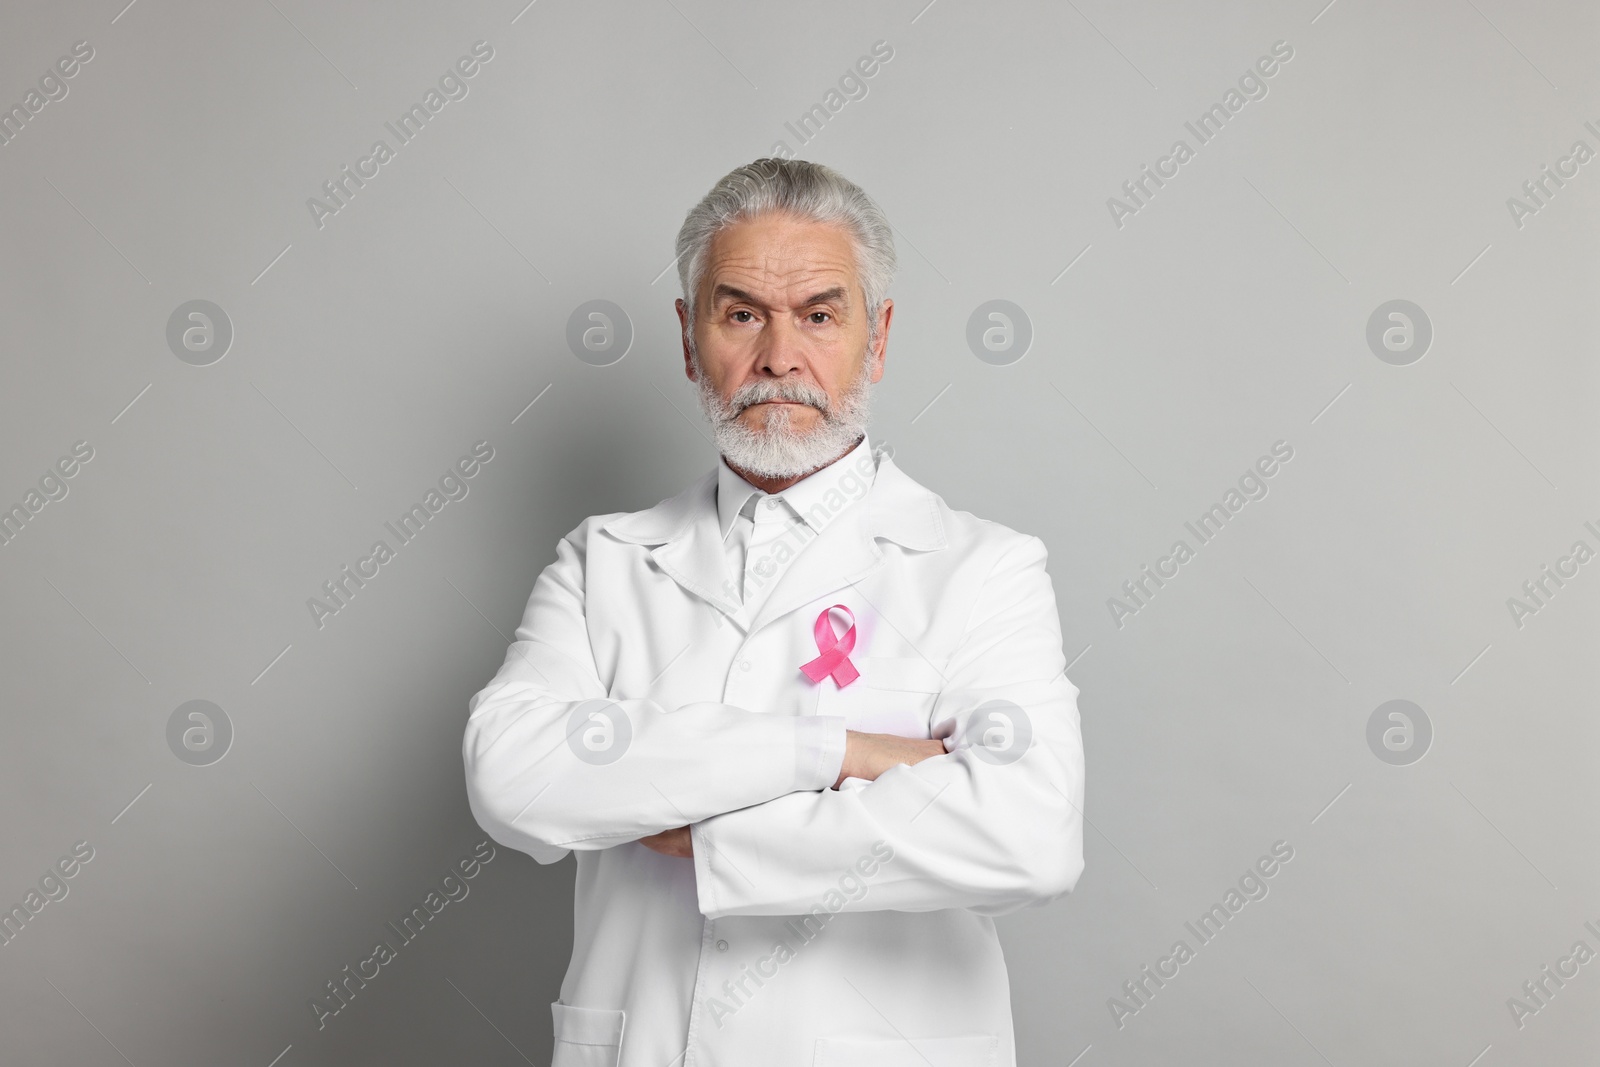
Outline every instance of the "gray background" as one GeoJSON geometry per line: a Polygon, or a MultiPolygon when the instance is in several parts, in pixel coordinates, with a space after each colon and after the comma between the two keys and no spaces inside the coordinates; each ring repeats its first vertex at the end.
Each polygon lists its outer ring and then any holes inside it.
{"type": "Polygon", "coordinates": [[[1589,963],[1519,1029],[1505,1002],[1600,923],[1595,646],[1600,562],[1590,562],[1519,628],[1505,602],[1596,526],[1596,161],[1517,227],[1505,202],[1600,123],[1594,6],[1572,2],[1044,3],[724,4],[679,0],[353,4],[9,3],[0,40],[0,102],[9,108],[79,39],[96,55],[0,154],[0,292],[6,383],[0,398],[0,504],[10,506],[80,439],[96,454],[1,553],[0,905],[11,906],[79,839],[96,854],[0,955],[0,1062],[96,1064],[542,1063],[570,938],[571,860],[545,869],[507,849],[324,1030],[306,1004],[483,837],[466,808],[459,749],[467,699],[489,679],[557,538],[590,513],[650,506],[714,462],[677,347],[672,240],[686,210],[722,173],[775,147],[836,166],[880,200],[897,230],[903,263],[874,436],[949,503],[1045,539],[1088,751],[1087,869],[1074,895],[1003,920],[1023,1064],[1577,1064],[1600,1043],[1600,961],[1589,963]],[[496,451],[469,489],[320,630],[305,604],[480,439],[496,451]],[[1214,941],[1119,1029],[1107,1004],[1279,839],[1296,855],[1214,941]],[[305,204],[480,39],[495,58],[320,230],[305,204]],[[1106,603],[1280,439],[1295,456],[1136,616],[1116,627],[1106,603]],[[1105,204],[1280,39],[1295,52],[1227,127],[1119,229],[1105,204]],[[625,359],[596,368],[568,350],[567,317],[594,298],[625,308],[635,332],[625,359]],[[196,368],[168,349],[167,318],[193,298],[221,305],[236,332],[225,358],[196,368]],[[991,298],[1021,305],[1035,334],[1021,361],[991,366],[966,345],[967,318],[991,298]],[[1368,748],[1368,717],[1391,698],[1416,702],[1435,731],[1425,759],[1394,767],[1368,748]],[[1392,298],[1423,307],[1435,337],[1421,360],[1392,366],[1367,347],[1367,318],[1392,298]],[[225,758],[201,768],[179,760],[165,738],[175,708],[213,700],[236,731],[225,758]],[[785,129],[880,39],[895,55],[808,145],[785,129]]]}

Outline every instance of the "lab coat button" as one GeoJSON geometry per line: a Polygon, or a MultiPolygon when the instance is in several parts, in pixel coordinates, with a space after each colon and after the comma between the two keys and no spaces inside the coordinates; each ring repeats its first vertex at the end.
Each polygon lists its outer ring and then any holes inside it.
{"type": "Polygon", "coordinates": [[[751,663],[746,659],[740,661],[739,665],[741,670],[748,671],[751,669],[751,663]]]}
{"type": "Polygon", "coordinates": [[[719,952],[725,952],[729,950],[729,943],[725,940],[719,939],[716,943],[716,947],[719,952]]]}

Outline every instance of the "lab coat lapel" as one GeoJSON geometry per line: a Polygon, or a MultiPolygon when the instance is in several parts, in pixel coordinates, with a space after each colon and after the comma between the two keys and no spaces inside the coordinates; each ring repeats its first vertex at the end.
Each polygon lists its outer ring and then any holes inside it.
{"type": "Polygon", "coordinates": [[[731,618],[741,607],[727,583],[729,579],[716,506],[716,470],[655,507],[616,518],[604,526],[605,531],[622,540],[641,545],[655,545],[649,553],[663,571],[689,593],[698,596],[731,618]]]}
{"type": "Polygon", "coordinates": [[[935,550],[946,546],[936,495],[900,471],[887,453],[880,452],[873,483],[865,499],[848,509],[799,553],[755,618],[749,631],[753,636],[760,628],[815,600],[866,579],[885,561],[877,542],[880,537],[917,550],[935,550]]]}
{"type": "Polygon", "coordinates": [[[782,576],[752,622],[749,633],[753,635],[770,622],[791,612],[801,606],[865,578],[883,562],[883,554],[867,531],[867,512],[863,501],[848,510],[804,547],[782,576]]]}
{"type": "MultiPolygon", "coordinates": [[[[946,545],[937,496],[900,471],[886,452],[878,452],[878,466],[867,498],[850,507],[801,551],[780,579],[750,627],[749,634],[804,605],[867,578],[885,560],[876,540],[883,538],[915,550],[938,550],[946,545]]],[[[615,518],[602,527],[607,533],[627,542],[651,546],[651,557],[677,584],[733,619],[741,608],[731,589],[716,508],[717,477],[714,469],[698,481],[655,507],[615,518]]]]}
{"type": "Polygon", "coordinates": [[[738,613],[739,605],[725,584],[730,580],[714,500],[694,520],[684,535],[654,548],[651,554],[661,568],[683,588],[707,601],[730,617],[738,613]]]}

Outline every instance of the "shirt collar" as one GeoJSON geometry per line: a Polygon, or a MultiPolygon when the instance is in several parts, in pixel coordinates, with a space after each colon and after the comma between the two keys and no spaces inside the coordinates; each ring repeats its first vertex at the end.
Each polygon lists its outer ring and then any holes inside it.
{"type": "MultiPolygon", "coordinates": [[[[869,436],[864,433],[862,440],[842,457],[773,496],[781,500],[816,533],[820,533],[848,505],[865,497],[874,477],[876,467],[869,436]]],[[[770,495],[752,485],[730,468],[725,459],[719,457],[717,468],[717,510],[722,539],[726,541],[740,512],[746,509],[751,496],[765,497],[770,495]]]]}

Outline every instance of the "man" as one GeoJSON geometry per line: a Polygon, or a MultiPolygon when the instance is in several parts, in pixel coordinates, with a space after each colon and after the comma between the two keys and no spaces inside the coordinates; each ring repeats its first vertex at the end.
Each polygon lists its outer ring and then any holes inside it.
{"type": "Polygon", "coordinates": [[[806,161],[766,159],[732,171],[689,213],[678,238],[683,355],[722,457],[715,471],[651,509],[588,518],[557,544],[557,559],[540,574],[501,670],[471,701],[463,751],[471,811],[493,839],[549,864],[577,852],[574,952],[554,1011],[556,1067],[1009,1066],[1015,1058],[1006,969],[991,918],[1071,891],[1082,870],[1083,761],[1075,687],[1067,678],[1043,542],[947,506],[867,441],[868,387],[882,378],[893,302],[884,296],[895,267],[892,232],[874,201],[832,169],[806,161]]]}

